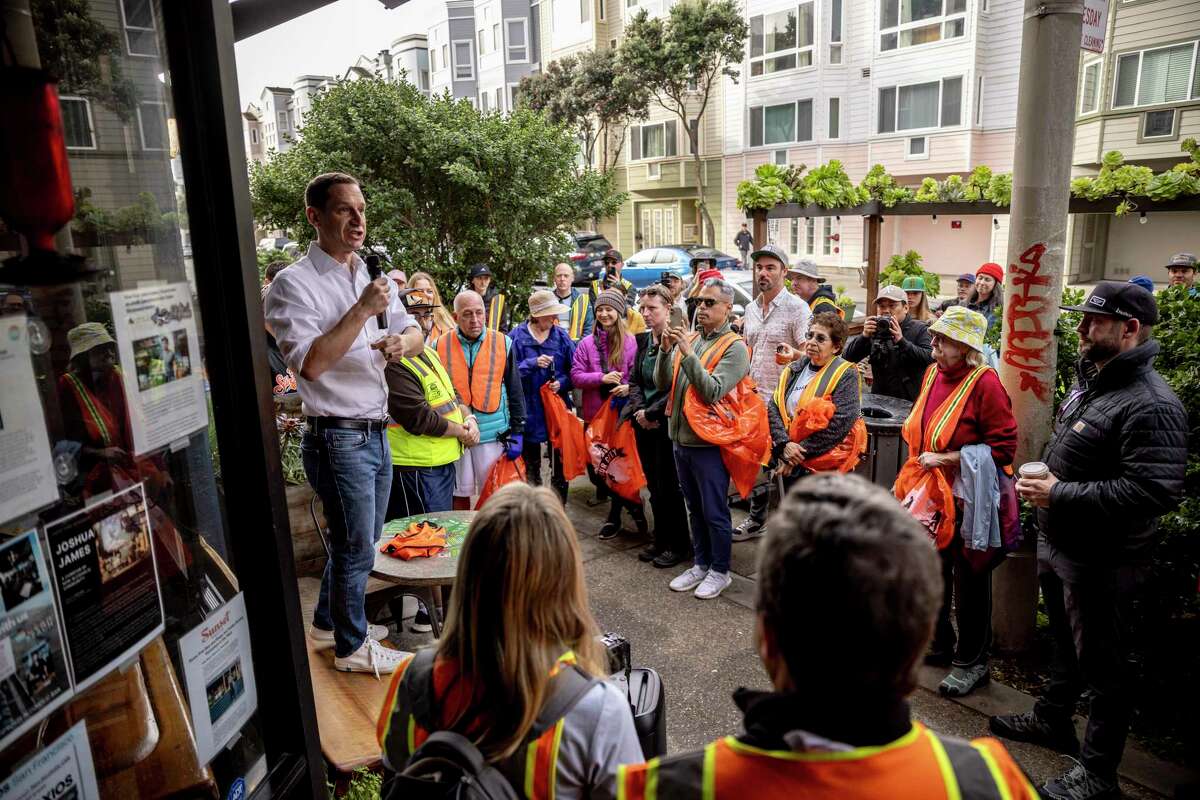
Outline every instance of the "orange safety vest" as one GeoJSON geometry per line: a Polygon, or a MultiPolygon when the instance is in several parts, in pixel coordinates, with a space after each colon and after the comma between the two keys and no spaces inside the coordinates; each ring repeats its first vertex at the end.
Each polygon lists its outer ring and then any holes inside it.
{"type": "Polygon", "coordinates": [[[434,345],[439,358],[448,373],[462,403],[477,411],[491,414],[499,409],[506,367],[507,355],[504,336],[489,328],[485,328],[479,350],[473,363],[469,367],[462,344],[456,332],[440,337],[434,345]],[[481,371],[475,369],[482,363],[486,365],[486,369],[481,371]]]}
{"type": "MultiPolygon", "coordinates": [[[[411,657],[394,672],[377,724],[377,737],[387,764],[394,770],[400,770],[410,757],[428,738],[431,732],[417,723],[413,714],[414,698],[399,690],[412,659],[411,657]]],[[[558,752],[565,724],[565,716],[527,745],[524,754],[518,750],[507,762],[495,765],[518,787],[518,781],[526,800],[554,800],[556,787],[558,752]],[[520,775],[515,774],[514,764],[524,765],[520,775]]],[[[451,663],[439,658],[434,662],[432,680],[433,696],[441,707],[440,719],[451,720],[473,702],[472,691],[459,680],[453,680],[455,671],[451,663]]],[[[576,663],[575,653],[568,651],[561,656],[551,672],[552,677],[562,666],[576,663]]],[[[469,729],[468,736],[478,731],[469,729]]]]}
{"type": "MultiPolygon", "coordinates": [[[[798,442],[815,432],[826,429],[836,409],[830,397],[846,373],[854,373],[861,401],[861,383],[857,375],[856,365],[837,356],[818,371],[801,392],[794,415],[788,413],[787,404],[789,370],[784,370],[772,397],[791,440],[798,442]]],[[[848,473],[857,466],[866,447],[868,437],[865,423],[860,415],[842,441],[826,452],[803,460],[800,465],[812,472],[834,471],[848,473]]]]}
{"type": "Polygon", "coordinates": [[[760,800],[863,800],[885,797],[895,800],[1036,800],[1039,795],[1004,748],[995,739],[985,738],[969,742],[936,734],[916,722],[907,734],[888,744],[841,751],[778,751],[759,749],[730,736],[711,743],[701,751],[617,768],[617,800],[646,800],[688,798],[708,800],[740,800],[748,796],[760,800]]]}

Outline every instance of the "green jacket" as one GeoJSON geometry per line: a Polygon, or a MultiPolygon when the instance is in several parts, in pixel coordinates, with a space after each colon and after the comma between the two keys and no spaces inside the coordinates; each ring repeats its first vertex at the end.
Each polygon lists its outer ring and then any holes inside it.
{"type": "MultiPolygon", "coordinates": [[[[700,397],[707,403],[714,403],[727,395],[749,371],[750,359],[748,348],[742,340],[735,341],[723,355],[711,374],[702,367],[701,357],[721,336],[730,330],[729,322],[710,334],[703,334],[692,344],[693,354],[683,358],[675,392],[670,401],[671,411],[668,423],[669,437],[678,445],[695,447],[711,445],[695,434],[683,413],[683,398],[689,386],[695,386],[700,397]]],[[[655,367],[655,382],[661,390],[670,391],[674,359],[674,347],[669,351],[660,351],[655,367]]]]}

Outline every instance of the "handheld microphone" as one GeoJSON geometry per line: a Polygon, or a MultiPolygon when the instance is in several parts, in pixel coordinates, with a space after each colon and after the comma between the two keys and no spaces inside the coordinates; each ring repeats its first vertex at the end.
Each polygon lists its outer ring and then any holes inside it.
{"type": "MultiPolygon", "coordinates": [[[[374,281],[382,276],[382,270],[380,264],[380,257],[375,254],[371,254],[366,257],[365,261],[370,279],[374,281]]],[[[381,332],[386,332],[388,328],[388,320],[386,310],[377,315],[377,324],[381,332]]]]}

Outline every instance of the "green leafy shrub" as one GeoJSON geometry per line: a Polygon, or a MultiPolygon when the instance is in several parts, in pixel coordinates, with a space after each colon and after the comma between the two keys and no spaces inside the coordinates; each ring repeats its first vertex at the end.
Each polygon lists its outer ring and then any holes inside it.
{"type": "Polygon", "coordinates": [[[964,190],[964,199],[971,202],[977,202],[984,199],[988,188],[993,177],[993,172],[989,167],[981,165],[975,168],[968,177],[964,190]]]}
{"type": "Polygon", "coordinates": [[[992,176],[984,193],[984,199],[988,200],[998,207],[1003,207],[1011,205],[1012,183],[1012,173],[1000,173],[992,176]]]}
{"type": "Polygon", "coordinates": [[[935,297],[939,294],[940,284],[940,277],[934,273],[925,271],[922,265],[922,256],[914,250],[910,250],[905,253],[893,255],[889,262],[880,275],[880,286],[901,286],[906,277],[919,276],[924,278],[926,286],[926,293],[929,298],[935,297]]]}
{"type": "Polygon", "coordinates": [[[859,189],[852,183],[839,160],[834,159],[809,171],[805,177],[801,202],[817,205],[826,208],[854,207],[867,199],[865,193],[861,195],[859,189]]]}
{"type": "Polygon", "coordinates": [[[1114,214],[1122,216],[1138,208],[1137,198],[1145,197],[1157,201],[1167,201],[1200,193],[1200,151],[1194,139],[1188,139],[1180,146],[1191,158],[1165,172],[1156,174],[1148,167],[1125,164],[1123,153],[1113,150],[1102,155],[1100,173],[1093,177],[1084,176],[1071,181],[1072,196],[1093,201],[1111,197],[1120,199],[1114,214]]]}
{"type": "Polygon", "coordinates": [[[768,210],[781,203],[804,202],[800,197],[804,183],[803,176],[805,165],[783,167],[775,164],[764,164],[755,169],[755,178],[740,182],[737,191],[737,208],[747,211],[760,210],[768,210]]]}
{"type": "Polygon", "coordinates": [[[279,414],[276,418],[276,425],[279,436],[281,468],[285,482],[288,486],[297,485],[306,485],[307,477],[303,467],[301,448],[304,430],[304,417],[287,414],[279,414]]]}
{"type": "Polygon", "coordinates": [[[892,175],[888,173],[882,164],[875,164],[869,171],[859,186],[859,194],[866,200],[877,200],[886,208],[890,208],[901,202],[910,202],[913,198],[912,190],[897,183],[892,175]]]}

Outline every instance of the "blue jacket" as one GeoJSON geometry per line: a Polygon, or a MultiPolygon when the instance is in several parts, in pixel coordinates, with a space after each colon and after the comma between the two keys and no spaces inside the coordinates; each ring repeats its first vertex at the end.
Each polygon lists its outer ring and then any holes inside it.
{"type": "Polygon", "coordinates": [[[512,347],[510,355],[517,365],[521,378],[525,404],[524,442],[529,443],[541,443],[548,440],[544,409],[539,390],[544,383],[557,379],[560,383],[559,395],[571,406],[570,392],[571,388],[570,371],[576,345],[560,326],[553,327],[545,341],[539,344],[533,337],[526,321],[512,331],[512,347]],[[540,355],[550,355],[554,361],[551,367],[541,368],[535,363],[540,355]]]}
{"type": "Polygon", "coordinates": [[[568,332],[575,322],[576,301],[581,295],[587,297],[586,307],[579,339],[588,336],[593,332],[595,322],[594,315],[594,301],[589,292],[581,292],[578,288],[572,287],[569,294],[566,298],[559,297],[555,291],[555,297],[570,308],[571,312],[568,316],[568,332]]]}

